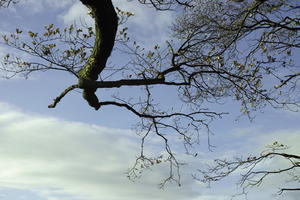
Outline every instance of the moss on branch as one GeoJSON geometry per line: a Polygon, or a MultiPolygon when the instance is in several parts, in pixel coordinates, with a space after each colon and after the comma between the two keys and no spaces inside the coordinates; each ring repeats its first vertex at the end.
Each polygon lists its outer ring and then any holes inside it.
{"type": "MultiPolygon", "coordinates": [[[[99,75],[105,67],[114,45],[118,24],[118,18],[111,0],[80,0],[83,4],[89,8],[93,17],[95,21],[95,27],[96,35],[92,52],[86,64],[82,68],[79,73],[79,79],[88,80],[97,80],[99,75]]],[[[99,103],[98,98],[95,94],[97,88],[84,88],[83,91],[83,96],[86,101],[93,107],[97,110],[99,109],[99,103]]]]}

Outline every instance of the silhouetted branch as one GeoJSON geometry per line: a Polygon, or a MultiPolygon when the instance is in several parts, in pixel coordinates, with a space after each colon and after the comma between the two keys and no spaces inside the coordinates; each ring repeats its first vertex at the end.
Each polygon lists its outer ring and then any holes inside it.
{"type": "MultiPolygon", "coordinates": [[[[268,146],[271,152],[263,152],[258,156],[251,156],[247,158],[236,158],[231,160],[223,159],[215,159],[213,164],[209,165],[207,170],[199,169],[199,173],[201,174],[201,179],[195,175],[194,177],[199,180],[206,183],[216,182],[221,180],[229,176],[235,172],[239,170],[242,176],[239,182],[240,186],[242,187],[244,192],[249,187],[258,186],[262,184],[265,179],[271,175],[284,174],[288,177],[292,177],[290,179],[295,182],[299,182],[299,177],[296,170],[300,168],[300,156],[293,154],[284,153],[280,152],[288,149],[287,147],[275,141],[271,146],[268,146]],[[289,166],[283,166],[278,165],[272,166],[262,165],[265,160],[274,160],[279,159],[283,159],[288,162],[289,166]]],[[[290,191],[299,190],[296,188],[280,188],[279,195],[284,191],[290,191]]]]}
{"type": "Polygon", "coordinates": [[[56,98],[55,98],[53,103],[49,105],[48,104],[48,108],[55,108],[56,106],[66,94],[73,90],[80,87],[78,86],[80,85],[76,84],[71,86],[70,86],[66,89],[56,98]]]}

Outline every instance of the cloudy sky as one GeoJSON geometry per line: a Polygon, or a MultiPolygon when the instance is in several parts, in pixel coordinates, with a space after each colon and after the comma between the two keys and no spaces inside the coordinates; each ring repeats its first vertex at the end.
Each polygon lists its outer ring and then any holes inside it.
{"type": "MultiPolygon", "coordinates": [[[[0,78],[0,200],[133,200],[137,199],[146,200],[166,200],[170,199],[179,200],[219,200],[230,199],[231,195],[237,193],[239,188],[235,184],[238,174],[219,183],[213,184],[210,188],[198,182],[191,177],[198,167],[212,158],[239,155],[242,151],[243,155],[259,153],[267,145],[277,141],[290,146],[290,153],[300,154],[300,148],[298,144],[300,137],[299,113],[281,110],[265,109],[263,113],[256,113],[256,119],[251,123],[244,117],[237,119],[239,107],[230,102],[226,105],[233,113],[212,124],[212,129],[215,134],[211,139],[216,147],[212,153],[207,149],[206,140],[201,145],[201,154],[196,158],[192,158],[179,154],[179,158],[190,163],[181,169],[182,187],[170,183],[164,190],[158,188],[159,181],[166,176],[167,167],[163,164],[145,172],[142,178],[133,182],[127,179],[125,173],[134,162],[136,156],[139,152],[139,138],[131,128],[137,119],[126,111],[108,107],[96,112],[87,106],[79,93],[74,92],[69,95],[54,109],[49,110],[47,106],[58,93],[75,80],[65,73],[59,74],[43,73],[45,74],[35,74],[27,80],[18,77],[8,80],[0,78]]],[[[0,10],[0,32],[5,33],[19,27],[26,29],[37,30],[50,23],[65,25],[84,20],[92,25],[92,20],[87,15],[87,10],[76,0],[62,0],[58,1],[46,0],[27,0],[15,7],[0,10]]],[[[139,6],[136,1],[114,0],[115,5],[122,9],[136,13],[129,23],[130,29],[137,39],[150,46],[168,39],[167,28],[173,20],[172,12],[156,12],[146,7],[139,6]]],[[[248,198],[259,200],[271,199],[276,198],[290,200],[296,199],[298,195],[292,194],[274,196],[282,180],[276,178],[269,178],[261,188],[255,188],[250,191],[248,198]]],[[[1,44],[0,49],[1,56],[11,50],[1,44]]],[[[154,148],[157,142],[155,138],[149,142],[149,149],[154,148]]],[[[278,163],[270,162],[264,165],[278,165],[278,163]]]]}

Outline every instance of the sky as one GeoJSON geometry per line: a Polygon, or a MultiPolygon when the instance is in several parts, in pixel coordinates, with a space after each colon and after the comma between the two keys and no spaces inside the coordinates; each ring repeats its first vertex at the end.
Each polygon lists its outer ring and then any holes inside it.
{"type": "MultiPolygon", "coordinates": [[[[197,158],[193,158],[178,152],[178,158],[187,162],[181,169],[182,183],[181,187],[175,184],[168,184],[163,190],[158,187],[159,182],[168,174],[168,167],[164,164],[158,165],[151,170],[147,170],[140,179],[133,181],[128,180],[125,173],[133,164],[135,159],[139,152],[140,139],[131,128],[138,119],[131,114],[121,109],[109,107],[95,111],[87,106],[80,93],[74,92],[66,96],[55,109],[48,109],[47,105],[67,86],[75,82],[74,78],[64,73],[48,73],[33,74],[28,80],[18,77],[8,80],[0,78],[0,200],[128,200],[138,199],[145,200],[155,199],[160,200],[220,200],[229,199],[240,190],[235,184],[239,175],[238,173],[210,187],[193,179],[191,175],[195,173],[199,167],[217,157],[230,157],[242,154],[247,155],[261,152],[265,146],[277,141],[290,146],[289,153],[300,154],[300,148],[298,144],[300,137],[299,113],[268,108],[255,114],[256,118],[251,122],[245,117],[237,118],[239,107],[233,102],[227,102],[225,106],[231,113],[212,123],[211,127],[214,134],[211,139],[212,144],[216,146],[213,152],[209,151],[205,138],[198,148],[201,150],[197,158]]],[[[21,2],[18,6],[0,10],[0,32],[5,33],[19,27],[26,29],[37,30],[50,23],[66,25],[83,20],[92,25],[92,19],[88,17],[86,8],[76,0],[62,0],[58,1],[44,0],[29,0],[21,2]]],[[[128,23],[131,32],[137,39],[150,47],[169,38],[168,28],[174,17],[171,12],[156,12],[146,7],[141,6],[134,1],[115,0],[114,4],[123,10],[132,11],[135,15],[128,23]]],[[[296,200],[299,193],[290,193],[279,196],[275,195],[284,177],[271,177],[261,187],[250,190],[248,198],[257,200],[274,199],[296,200]]],[[[147,148],[155,151],[158,144],[157,138],[150,138],[147,148]]],[[[0,55],[12,50],[0,44],[0,55]]],[[[263,164],[266,166],[283,164],[271,161],[263,164]]],[[[165,95],[165,102],[170,101],[169,95],[165,95]]],[[[118,63],[117,57],[111,58],[118,63]]],[[[203,133],[203,139],[207,134],[203,133]]]]}

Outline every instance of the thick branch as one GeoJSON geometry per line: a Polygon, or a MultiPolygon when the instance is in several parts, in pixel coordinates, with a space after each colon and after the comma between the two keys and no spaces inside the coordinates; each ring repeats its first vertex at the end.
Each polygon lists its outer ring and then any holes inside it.
{"type": "Polygon", "coordinates": [[[122,86],[141,86],[146,85],[165,84],[164,79],[127,79],[112,81],[95,81],[80,79],[79,82],[79,87],[82,88],[118,88],[122,86]]]}
{"type": "MultiPolygon", "coordinates": [[[[149,79],[127,79],[112,81],[96,81],[85,79],[83,79],[79,78],[79,83],[71,86],[66,89],[56,98],[55,98],[53,103],[48,106],[50,108],[54,108],[61,100],[67,93],[76,88],[80,88],[85,90],[89,90],[89,88],[118,88],[124,86],[136,86],[155,85],[159,85],[157,84],[166,85],[172,85],[176,86],[181,85],[185,85],[189,83],[187,83],[165,82],[165,78],[149,79]]],[[[100,107],[103,103],[104,102],[100,103],[97,98],[97,101],[94,102],[98,104],[93,104],[97,107],[100,107]]]]}
{"type": "MultiPolygon", "coordinates": [[[[87,62],[84,66],[79,73],[79,77],[83,79],[93,80],[97,80],[99,75],[103,70],[110,55],[113,48],[117,30],[118,24],[118,18],[111,0],[80,0],[83,4],[89,8],[91,12],[91,14],[95,20],[95,24],[96,36],[92,53],[87,62]]],[[[83,90],[83,97],[88,101],[89,105],[95,108],[96,110],[99,109],[98,105],[98,99],[95,93],[97,88],[89,88],[83,90]]]]}

